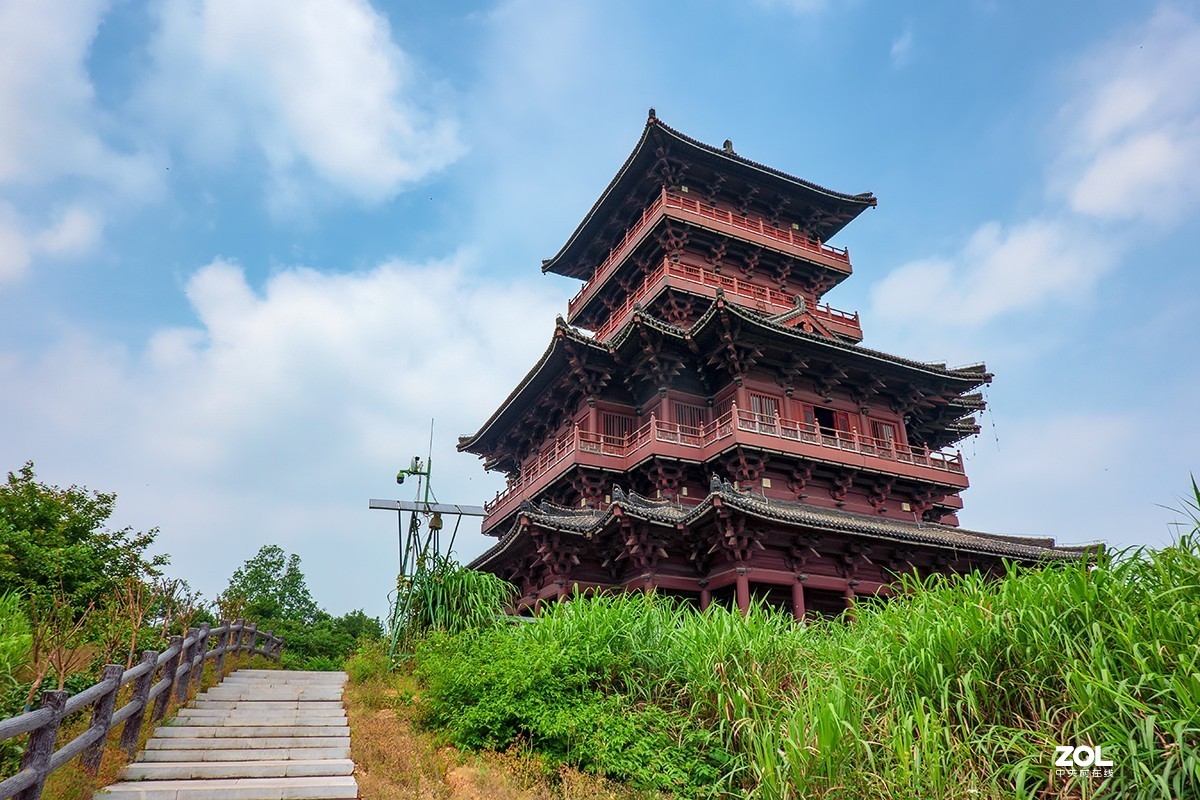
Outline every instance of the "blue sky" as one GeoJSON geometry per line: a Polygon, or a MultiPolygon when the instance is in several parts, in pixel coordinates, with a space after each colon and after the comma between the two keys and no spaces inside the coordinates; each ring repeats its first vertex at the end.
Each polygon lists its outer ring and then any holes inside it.
{"type": "MultiPolygon", "coordinates": [[[[365,509],[369,497],[395,497],[394,470],[426,447],[429,419],[436,417],[435,488],[443,501],[479,503],[502,483],[452,447],[458,434],[473,432],[538,357],[577,283],[539,273],[633,147],[651,105],[668,124],[712,144],[730,137],[741,154],[845,192],[875,191],[880,201],[834,241],[850,248],[856,275],[827,299],[862,314],[867,345],[907,356],[960,364],[983,358],[996,374],[982,435],[964,445],[971,480],[962,524],[984,530],[1052,535],[1068,543],[1164,544],[1200,448],[1194,408],[1199,392],[1200,7],[1195,4],[768,0],[731,3],[610,2],[369,4],[364,0],[128,0],[0,0],[0,469],[34,460],[43,479],[118,492],[119,523],[158,527],[177,574],[213,597],[239,563],[269,542],[300,554],[318,601],[332,610],[383,611],[396,566],[394,517],[365,509]]],[[[464,523],[459,553],[470,558],[488,543],[464,523]]]]}

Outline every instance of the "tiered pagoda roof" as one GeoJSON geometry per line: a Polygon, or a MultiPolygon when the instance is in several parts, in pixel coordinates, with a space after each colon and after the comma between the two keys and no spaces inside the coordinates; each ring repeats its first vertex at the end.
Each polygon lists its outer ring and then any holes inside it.
{"type": "MultiPolygon", "coordinates": [[[[944,447],[978,431],[968,414],[982,407],[980,396],[970,393],[993,379],[983,363],[949,369],[945,364],[916,361],[775,322],[770,318],[717,297],[694,324],[686,328],[667,323],[639,310],[611,340],[603,343],[559,318],[550,345],[539,360],[475,435],[459,437],[458,450],[485,456],[492,454],[499,441],[535,407],[547,400],[552,390],[570,383],[574,394],[598,391],[633,362],[641,358],[641,335],[660,336],[674,341],[679,351],[705,351],[729,332],[729,324],[738,325],[736,347],[744,350],[744,357],[759,361],[767,353],[776,353],[782,361],[807,359],[848,365],[886,387],[890,379],[911,389],[913,384],[932,385],[941,426],[948,415],[951,427],[930,426],[927,445],[934,448],[944,447]]],[[[519,466],[503,456],[486,463],[487,468],[513,471],[519,466]]],[[[554,402],[569,404],[575,398],[563,397],[554,402]]],[[[678,363],[661,368],[679,371],[678,363]]]]}
{"type": "Polygon", "coordinates": [[[740,182],[753,194],[767,189],[791,207],[805,209],[804,225],[808,231],[822,240],[831,238],[864,210],[878,204],[872,193],[844,194],[751,160],[735,153],[730,142],[720,149],[691,138],[663,123],[652,108],[641,137],[620,169],[558,253],[543,262],[542,270],[580,279],[590,278],[596,264],[604,259],[596,257],[609,249],[614,221],[622,219],[634,210],[641,212],[640,201],[661,189],[664,175],[668,182],[681,183],[690,173],[711,172],[727,187],[740,182]]]}
{"type": "Polygon", "coordinates": [[[714,476],[707,496],[696,506],[684,506],[667,501],[654,500],[614,487],[612,501],[601,509],[572,509],[548,503],[524,503],[517,518],[495,545],[473,561],[470,568],[484,569],[520,543],[522,527],[533,522],[540,528],[592,540],[622,516],[670,528],[695,527],[714,516],[719,508],[733,509],[756,519],[802,525],[806,530],[864,536],[875,542],[924,545],[962,555],[978,555],[1006,558],[1027,562],[1076,561],[1095,552],[1096,546],[1056,546],[1054,539],[993,534],[933,523],[907,522],[791,501],[769,500],[761,495],[738,490],[729,483],[714,476]]]}
{"type": "Polygon", "coordinates": [[[983,362],[955,368],[864,347],[859,315],[824,305],[823,296],[852,273],[848,249],[827,242],[877,200],[872,193],[844,194],[744,158],[729,143],[714,148],[666,126],[652,110],[635,148],[557,254],[542,262],[543,271],[583,280],[543,355],[475,434],[459,438],[458,449],[483,456],[485,469],[505,472],[509,483],[486,504],[482,531],[499,541],[470,565],[514,581],[514,611],[531,611],[582,592],[637,589],[670,592],[705,608],[714,601],[749,609],[753,597],[790,609],[797,619],[843,613],[861,596],[887,596],[897,575],[975,570],[1002,575],[1007,560],[1031,564],[1087,559],[1089,548],[1055,546],[1053,539],[996,535],[957,527],[962,491],[969,487],[962,455],[948,448],[980,430],[973,415],[986,407],[980,389],[993,379],[983,362]]]}

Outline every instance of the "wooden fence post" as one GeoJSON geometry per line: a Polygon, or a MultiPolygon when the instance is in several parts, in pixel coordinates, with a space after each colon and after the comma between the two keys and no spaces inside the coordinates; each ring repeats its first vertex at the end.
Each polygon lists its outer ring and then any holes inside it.
{"type": "MultiPolygon", "coordinates": [[[[181,656],[180,670],[185,665],[194,670],[192,657],[199,639],[199,629],[194,627],[188,629],[187,636],[193,640],[192,645],[184,647],[181,656]]],[[[182,681],[177,676],[175,685],[177,702],[181,705],[186,702],[189,687],[192,676],[191,671],[184,672],[182,681]]]]}
{"type": "Polygon", "coordinates": [[[120,746],[127,753],[131,759],[136,756],[139,742],[141,728],[147,709],[149,691],[153,684],[156,671],[155,666],[158,654],[155,650],[144,650],[142,656],[141,665],[150,664],[147,672],[135,680],[132,694],[131,701],[140,704],[139,709],[126,720],[122,732],[120,746]]]}
{"type": "Polygon", "coordinates": [[[83,752],[81,762],[86,770],[93,775],[97,774],[101,763],[106,742],[118,693],[120,689],[120,680],[125,668],[118,664],[108,664],[102,669],[101,682],[113,681],[115,685],[95,703],[89,730],[98,729],[102,732],[98,740],[83,752]]]}
{"type": "Polygon", "coordinates": [[[257,623],[253,623],[252,625],[248,626],[250,634],[246,646],[246,648],[251,656],[253,657],[258,638],[257,623]]]}
{"type": "Polygon", "coordinates": [[[233,653],[238,659],[238,664],[240,665],[241,650],[242,642],[245,632],[245,619],[239,619],[235,621],[236,631],[236,635],[232,640],[233,653]]]}
{"type": "Polygon", "coordinates": [[[195,651],[199,655],[193,657],[193,675],[189,677],[194,678],[194,684],[197,692],[200,691],[202,682],[206,658],[207,658],[207,649],[210,627],[209,623],[206,622],[201,624],[199,632],[199,638],[195,651]]]}
{"type": "Polygon", "coordinates": [[[266,656],[271,657],[273,654],[275,635],[273,629],[266,632],[265,643],[263,649],[266,656]]]}
{"type": "Polygon", "coordinates": [[[183,636],[171,636],[168,649],[176,648],[177,652],[164,663],[162,675],[170,681],[164,691],[157,696],[153,717],[155,721],[163,719],[168,707],[173,688],[182,648],[183,636]]]}
{"type": "Polygon", "coordinates": [[[226,649],[230,640],[232,622],[227,620],[222,622],[220,626],[224,628],[218,639],[216,669],[216,679],[219,684],[223,679],[224,673],[226,649]]]}
{"type": "Polygon", "coordinates": [[[31,732],[21,762],[21,770],[31,769],[36,777],[34,783],[14,796],[14,800],[39,800],[47,777],[50,773],[50,764],[68,693],[62,689],[43,692],[40,707],[52,709],[52,719],[41,727],[31,732]]]}

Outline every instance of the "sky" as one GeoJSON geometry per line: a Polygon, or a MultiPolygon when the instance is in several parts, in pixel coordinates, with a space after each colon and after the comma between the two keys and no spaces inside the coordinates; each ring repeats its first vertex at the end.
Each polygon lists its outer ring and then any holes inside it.
{"type": "MultiPolygon", "coordinates": [[[[433,440],[434,489],[439,501],[480,504],[504,483],[453,444],[476,430],[539,357],[578,282],[540,273],[636,144],[649,108],[684,133],[843,192],[873,191],[880,201],[832,241],[849,248],[856,275],[827,295],[833,306],[861,313],[868,347],[956,365],[983,359],[995,374],[981,435],[962,444],[972,482],[960,521],[969,528],[1123,546],[1168,544],[1200,450],[1195,404],[1200,394],[1200,7],[1197,3],[820,0],[386,3],[342,0],[0,0],[0,471],[34,460],[41,480],[118,493],[114,524],[155,528],[174,574],[214,598],[236,567],[267,543],[299,554],[317,602],[331,611],[384,613],[397,568],[396,515],[366,508],[369,498],[411,498],[394,474],[433,440]]],[[[465,561],[491,544],[466,520],[455,548],[465,561]]]]}

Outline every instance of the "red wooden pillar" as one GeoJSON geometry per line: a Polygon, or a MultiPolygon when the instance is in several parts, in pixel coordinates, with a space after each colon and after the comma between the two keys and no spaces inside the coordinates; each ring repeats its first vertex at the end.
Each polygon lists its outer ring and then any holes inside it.
{"type": "Polygon", "coordinates": [[[738,608],[742,611],[743,614],[748,613],[750,605],[750,598],[748,577],[744,568],[739,568],[736,581],[736,596],[738,608]]]}
{"type": "Polygon", "coordinates": [[[792,588],[792,602],[794,619],[798,621],[804,620],[806,612],[806,607],[803,582],[798,577],[792,588]]]}
{"type": "Polygon", "coordinates": [[[844,595],[846,606],[847,615],[852,620],[854,619],[855,591],[854,587],[855,581],[849,581],[844,591],[844,595]]]}
{"type": "Polygon", "coordinates": [[[706,587],[701,589],[699,602],[701,612],[705,611],[711,603],[711,591],[706,587]]]}

